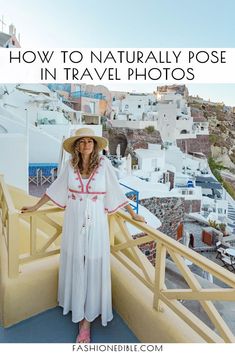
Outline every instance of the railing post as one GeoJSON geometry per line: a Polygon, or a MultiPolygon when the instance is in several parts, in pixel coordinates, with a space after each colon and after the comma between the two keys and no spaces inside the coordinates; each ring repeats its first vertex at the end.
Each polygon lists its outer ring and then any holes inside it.
{"type": "Polygon", "coordinates": [[[30,218],[30,255],[34,255],[36,252],[36,238],[37,224],[37,220],[36,215],[31,215],[30,218]]]}
{"type": "Polygon", "coordinates": [[[9,212],[8,217],[8,272],[9,278],[14,278],[18,277],[19,273],[19,221],[18,214],[15,212],[9,212]]]}
{"type": "Polygon", "coordinates": [[[166,262],[165,264],[166,256],[166,248],[159,242],[157,242],[156,254],[155,275],[154,297],[153,300],[153,307],[158,311],[162,310],[161,309],[160,304],[160,292],[163,288],[164,290],[165,280],[165,270],[166,262]]]}

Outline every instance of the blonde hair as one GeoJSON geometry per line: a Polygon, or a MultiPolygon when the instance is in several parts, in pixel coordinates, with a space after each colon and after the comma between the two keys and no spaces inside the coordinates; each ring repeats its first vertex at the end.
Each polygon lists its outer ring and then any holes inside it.
{"type": "MultiPolygon", "coordinates": [[[[83,163],[82,154],[76,149],[77,145],[78,144],[80,139],[78,139],[73,143],[72,148],[71,156],[72,154],[71,163],[76,173],[79,170],[80,173],[83,173],[83,163]]],[[[88,169],[88,175],[90,175],[94,169],[98,166],[99,162],[99,150],[98,143],[93,139],[92,139],[94,143],[94,147],[90,157],[88,169]]]]}

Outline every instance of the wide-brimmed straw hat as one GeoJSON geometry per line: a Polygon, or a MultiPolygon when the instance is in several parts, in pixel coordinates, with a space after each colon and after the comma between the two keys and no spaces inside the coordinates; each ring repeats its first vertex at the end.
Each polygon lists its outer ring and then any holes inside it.
{"type": "Polygon", "coordinates": [[[105,138],[98,136],[96,136],[94,131],[92,129],[88,128],[81,128],[77,130],[76,129],[74,136],[71,137],[66,139],[63,143],[63,147],[67,152],[72,153],[74,142],[79,139],[84,137],[88,137],[93,139],[97,142],[99,150],[102,150],[106,148],[108,144],[108,140],[105,138]]]}

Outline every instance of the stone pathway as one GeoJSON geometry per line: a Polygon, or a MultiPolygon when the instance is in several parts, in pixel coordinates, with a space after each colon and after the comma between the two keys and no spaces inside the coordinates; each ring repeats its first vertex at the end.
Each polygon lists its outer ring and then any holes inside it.
{"type": "Polygon", "coordinates": [[[195,248],[202,247],[206,246],[206,244],[202,242],[201,238],[202,230],[202,226],[199,224],[195,222],[184,222],[184,229],[185,233],[186,231],[193,234],[194,238],[194,246],[195,248]]]}

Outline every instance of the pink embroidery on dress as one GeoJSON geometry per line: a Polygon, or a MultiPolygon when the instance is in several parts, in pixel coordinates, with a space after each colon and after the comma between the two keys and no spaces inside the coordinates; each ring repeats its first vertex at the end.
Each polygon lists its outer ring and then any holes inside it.
{"type": "Polygon", "coordinates": [[[84,190],[84,188],[81,176],[79,171],[78,169],[77,174],[78,180],[80,181],[80,185],[78,187],[82,189],[83,192],[84,190]]]}
{"type": "Polygon", "coordinates": [[[91,200],[95,202],[97,201],[98,197],[97,195],[91,198],[91,200]]]}
{"type": "Polygon", "coordinates": [[[72,196],[71,196],[73,200],[76,200],[76,197],[73,193],[72,196]]]}
{"type": "Polygon", "coordinates": [[[106,194],[106,192],[104,191],[98,191],[88,192],[90,191],[86,192],[82,192],[78,190],[70,189],[69,187],[69,191],[77,194],[98,194],[96,195],[101,194],[106,194]]]}

